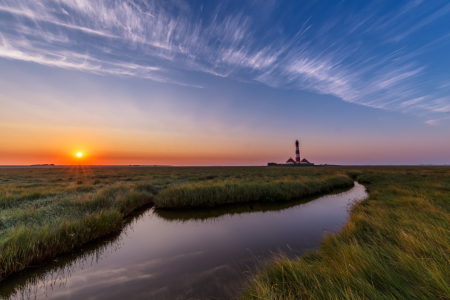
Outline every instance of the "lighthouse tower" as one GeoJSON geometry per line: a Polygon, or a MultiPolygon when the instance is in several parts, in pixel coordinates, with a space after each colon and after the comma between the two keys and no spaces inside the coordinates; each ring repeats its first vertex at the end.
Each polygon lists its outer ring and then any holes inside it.
{"type": "Polygon", "coordinates": [[[295,162],[298,164],[300,164],[300,156],[299,147],[299,143],[297,139],[295,143],[296,147],[296,153],[295,162]]]}

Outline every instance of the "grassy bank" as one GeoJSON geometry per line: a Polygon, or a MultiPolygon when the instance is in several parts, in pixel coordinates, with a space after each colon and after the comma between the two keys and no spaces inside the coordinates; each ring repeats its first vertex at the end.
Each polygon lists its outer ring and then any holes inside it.
{"type": "Polygon", "coordinates": [[[446,167],[381,167],[365,168],[345,168],[349,174],[368,187],[371,196],[353,207],[349,221],[340,233],[326,236],[319,251],[294,260],[278,257],[273,263],[261,268],[250,280],[242,294],[242,299],[450,299],[450,168],[446,167]]]}
{"type": "MultiPolygon", "coordinates": [[[[321,194],[313,194],[315,195],[302,197],[298,199],[288,201],[276,202],[265,202],[261,201],[257,202],[249,202],[245,204],[239,203],[230,204],[223,206],[216,206],[212,208],[173,209],[155,209],[153,213],[160,218],[172,222],[174,221],[178,223],[191,222],[193,221],[198,222],[210,222],[214,220],[220,220],[222,217],[252,213],[277,212],[288,210],[295,207],[316,200],[321,194]]],[[[348,188],[342,188],[340,189],[335,189],[331,192],[325,195],[333,195],[345,192],[351,190],[348,188]]]]}
{"type": "Polygon", "coordinates": [[[151,201],[152,195],[145,191],[140,191],[135,188],[113,187],[105,187],[92,192],[80,192],[76,193],[66,192],[39,200],[30,198],[14,201],[15,207],[9,204],[10,208],[3,210],[0,219],[0,263],[1,269],[0,278],[29,266],[61,254],[92,240],[121,229],[123,218],[132,211],[151,201]]]}
{"type": "Polygon", "coordinates": [[[123,246],[122,234],[131,232],[134,226],[145,214],[145,208],[135,210],[123,220],[123,226],[121,230],[102,237],[81,247],[71,250],[69,255],[59,255],[49,263],[41,264],[37,267],[29,268],[18,276],[13,275],[0,282],[0,299],[39,299],[36,295],[36,286],[43,288],[54,285],[55,282],[60,282],[70,277],[76,272],[77,268],[90,266],[93,261],[98,261],[100,257],[107,256],[123,246]],[[15,284],[8,284],[8,280],[12,280],[15,284]]]}
{"type": "Polygon", "coordinates": [[[145,167],[101,167],[72,166],[63,168],[0,168],[0,280],[9,274],[52,258],[112,232],[121,230],[124,217],[132,211],[153,200],[160,201],[164,200],[172,204],[163,207],[187,207],[183,201],[187,199],[192,204],[206,206],[234,202],[287,200],[319,192],[327,192],[336,187],[348,186],[353,181],[345,177],[344,173],[336,169],[306,168],[228,167],[195,168],[145,167]]]}
{"type": "Polygon", "coordinates": [[[260,201],[267,202],[288,201],[304,197],[315,194],[329,192],[337,188],[343,188],[352,186],[354,181],[349,178],[342,176],[328,176],[320,178],[310,178],[305,176],[293,179],[245,181],[243,180],[229,180],[221,182],[211,183],[200,182],[170,187],[160,192],[154,202],[156,207],[163,208],[179,209],[197,207],[213,207],[226,204],[252,202],[260,201]]]}

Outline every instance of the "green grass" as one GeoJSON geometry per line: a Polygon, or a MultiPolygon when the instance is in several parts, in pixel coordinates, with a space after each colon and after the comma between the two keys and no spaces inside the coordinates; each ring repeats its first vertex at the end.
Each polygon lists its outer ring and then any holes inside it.
{"type": "Polygon", "coordinates": [[[349,178],[342,176],[333,176],[322,178],[309,178],[307,176],[293,179],[244,181],[246,180],[227,180],[222,182],[208,183],[203,182],[174,186],[163,190],[154,201],[157,208],[164,208],[179,209],[197,207],[212,207],[225,204],[261,201],[266,202],[288,201],[315,194],[329,192],[337,188],[343,188],[352,186],[354,181],[349,178]]]}
{"type": "MultiPolygon", "coordinates": [[[[270,264],[262,266],[250,278],[242,294],[242,299],[450,299],[450,167],[313,167],[296,168],[276,167],[148,168],[117,167],[81,168],[74,167],[68,169],[48,168],[0,169],[0,277],[49,259],[102,236],[122,229],[124,217],[135,209],[152,200],[160,207],[175,208],[197,207],[256,201],[250,209],[265,209],[265,204],[285,206],[312,193],[328,192],[333,188],[352,184],[349,178],[356,179],[368,188],[371,197],[353,206],[349,221],[340,233],[326,236],[319,251],[297,259],[277,258],[270,264]]],[[[197,213],[184,217],[172,210],[156,210],[160,215],[181,220],[200,219],[208,217],[197,213]]],[[[230,205],[230,213],[235,213],[230,205]]]]}
{"type": "Polygon", "coordinates": [[[136,209],[154,200],[159,207],[181,208],[196,206],[210,206],[229,203],[253,201],[285,201],[320,192],[329,192],[332,188],[352,185],[352,181],[344,173],[329,169],[313,168],[224,167],[186,168],[84,167],[75,166],[66,168],[0,168],[0,280],[10,274],[50,259],[100,237],[122,229],[124,217],[136,209]]]}
{"type": "Polygon", "coordinates": [[[90,265],[93,258],[98,259],[107,255],[119,248],[123,245],[122,231],[126,233],[132,231],[134,225],[145,215],[146,207],[135,211],[123,220],[123,226],[121,231],[117,231],[80,247],[69,252],[73,255],[59,255],[49,263],[45,263],[41,264],[37,267],[28,268],[24,275],[15,277],[14,284],[7,284],[3,285],[0,281],[0,299],[31,299],[35,298],[33,285],[45,285],[49,280],[54,283],[55,277],[52,276],[57,273],[57,277],[72,274],[75,268],[90,265]]]}
{"type": "Polygon", "coordinates": [[[369,198],[353,206],[349,221],[340,233],[326,236],[319,251],[297,259],[288,259],[282,256],[275,258],[273,262],[260,268],[249,280],[242,294],[242,299],[450,299],[450,168],[446,167],[379,167],[363,168],[347,168],[348,174],[367,186],[370,194],[369,198]]]}
{"type": "MultiPolygon", "coordinates": [[[[195,221],[196,222],[210,222],[215,219],[219,219],[224,216],[230,216],[250,213],[284,211],[317,199],[321,194],[314,194],[314,195],[303,197],[298,199],[294,199],[289,201],[267,202],[260,201],[256,202],[249,202],[245,204],[241,203],[236,203],[204,209],[205,208],[177,209],[156,209],[152,212],[162,219],[169,221],[174,221],[178,223],[189,222],[195,221]]],[[[333,195],[349,191],[349,188],[342,188],[336,189],[326,195],[333,195]]]]}
{"type": "Polygon", "coordinates": [[[137,190],[131,187],[105,187],[93,192],[89,189],[74,193],[70,191],[37,199],[32,197],[16,201],[16,206],[9,209],[4,209],[0,218],[0,263],[1,269],[0,278],[31,265],[56,256],[92,240],[121,229],[124,216],[147,203],[151,202],[152,197],[150,193],[137,190]]]}
{"type": "Polygon", "coordinates": [[[147,182],[145,187],[119,180],[123,177],[115,177],[115,181],[99,183],[98,175],[104,178],[117,176],[118,170],[99,168],[88,175],[79,168],[66,169],[54,168],[24,168],[20,169],[0,169],[0,199],[0,279],[12,273],[54,257],[107,234],[121,230],[124,217],[136,209],[153,200],[155,187],[150,187],[158,182],[147,182]]]}

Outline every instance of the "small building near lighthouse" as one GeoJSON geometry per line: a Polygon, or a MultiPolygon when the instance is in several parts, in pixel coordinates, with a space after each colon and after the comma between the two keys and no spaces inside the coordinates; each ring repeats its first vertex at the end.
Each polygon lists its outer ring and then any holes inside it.
{"type": "Polygon", "coordinates": [[[286,164],[296,164],[295,160],[294,160],[291,158],[289,158],[286,162],[286,164]]]}
{"type": "Polygon", "coordinates": [[[311,164],[305,157],[302,161],[301,159],[301,163],[311,164]]]}

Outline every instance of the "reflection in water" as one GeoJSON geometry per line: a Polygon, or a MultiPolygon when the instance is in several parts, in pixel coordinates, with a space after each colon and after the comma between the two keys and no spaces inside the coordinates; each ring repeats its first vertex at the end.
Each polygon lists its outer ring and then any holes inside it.
{"type": "MultiPolygon", "coordinates": [[[[307,203],[313,200],[318,200],[318,195],[314,195],[295,200],[280,202],[256,202],[233,204],[229,204],[212,208],[199,208],[178,210],[162,209],[155,209],[154,214],[168,221],[177,221],[181,222],[192,221],[200,221],[213,222],[223,216],[229,216],[246,213],[269,212],[275,212],[284,210],[298,206],[298,205],[307,203]]],[[[352,190],[346,189],[338,189],[326,195],[328,197],[335,195],[346,195],[347,192],[353,192],[352,190]]]]}
{"type": "Polygon", "coordinates": [[[45,265],[29,269],[21,274],[9,277],[0,283],[0,296],[4,298],[23,299],[83,299],[87,298],[106,299],[140,298],[155,299],[230,299],[237,295],[244,279],[243,272],[254,268],[254,260],[262,261],[272,256],[272,251],[282,250],[290,257],[301,255],[310,250],[316,249],[325,231],[333,232],[343,224],[347,217],[347,206],[352,200],[366,198],[365,188],[355,182],[355,187],[346,192],[322,197],[313,201],[307,200],[278,203],[258,203],[231,205],[217,208],[180,211],[157,210],[149,207],[133,215],[121,233],[109,236],[45,265]]]}
{"type": "Polygon", "coordinates": [[[52,291],[58,288],[64,288],[71,277],[73,272],[78,269],[82,270],[97,264],[102,260],[108,258],[108,255],[120,249],[123,244],[123,239],[133,232],[133,226],[141,220],[144,216],[149,207],[137,211],[125,221],[123,230],[119,233],[115,233],[102,238],[94,242],[89,243],[80,248],[53,260],[52,262],[41,265],[31,267],[17,274],[10,276],[0,284],[0,297],[8,299],[12,297],[22,299],[37,299],[39,294],[44,295],[47,299],[48,295],[47,292],[52,291]]]}

